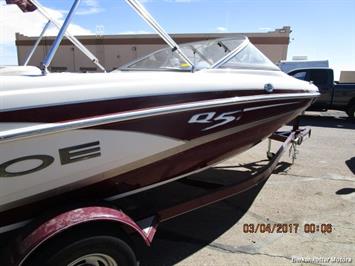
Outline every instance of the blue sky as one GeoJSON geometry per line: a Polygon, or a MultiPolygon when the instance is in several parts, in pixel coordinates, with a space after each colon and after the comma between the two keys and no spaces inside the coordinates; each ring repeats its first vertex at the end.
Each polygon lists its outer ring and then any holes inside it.
{"type": "MultiPolygon", "coordinates": [[[[145,0],[141,1],[157,20],[169,33],[202,32],[216,32],[220,31],[235,32],[262,32],[285,26],[291,26],[292,31],[288,54],[289,60],[295,55],[306,55],[311,60],[329,59],[331,65],[337,69],[355,69],[355,0],[274,0],[270,1],[254,0],[145,0]]],[[[95,32],[97,27],[104,26],[104,34],[135,33],[153,32],[131,9],[123,0],[83,0],[78,14],[73,21],[83,33],[95,32]]],[[[58,12],[58,19],[63,19],[60,15],[70,8],[71,0],[38,0],[45,6],[58,12]]],[[[5,43],[0,40],[0,45],[4,46],[0,55],[0,65],[4,63],[16,63],[16,51],[11,43],[5,43]]],[[[1,19],[1,15],[11,14],[2,4],[0,16],[1,29],[5,22],[1,19]]],[[[29,25],[24,25],[24,33],[29,26],[29,25]]],[[[0,0],[0,4],[5,0],[0,0]]]]}

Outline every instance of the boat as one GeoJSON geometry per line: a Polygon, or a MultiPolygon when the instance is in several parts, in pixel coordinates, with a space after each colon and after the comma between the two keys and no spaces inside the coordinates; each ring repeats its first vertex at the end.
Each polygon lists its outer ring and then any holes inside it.
{"type": "MultiPolygon", "coordinates": [[[[268,59],[244,36],[177,45],[139,2],[134,0],[126,0],[167,43],[168,47],[155,52],[111,72],[106,72],[95,56],[85,50],[77,39],[68,33],[67,28],[80,1],[76,0],[40,69],[30,66],[4,67],[0,71],[0,234],[20,227],[46,210],[72,202],[101,200],[112,201],[174,181],[210,167],[223,160],[249,149],[271,135],[275,131],[301,114],[319,95],[317,88],[312,84],[291,77],[284,73],[268,59]],[[64,35],[66,36],[102,69],[103,73],[49,73],[48,67],[64,35]]],[[[47,24],[58,25],[35,0],[31,0],[31,10],[37,9],[49,19],[47,24]]],[[[32,11],[21,5],[23,11],[32,11]]]]}

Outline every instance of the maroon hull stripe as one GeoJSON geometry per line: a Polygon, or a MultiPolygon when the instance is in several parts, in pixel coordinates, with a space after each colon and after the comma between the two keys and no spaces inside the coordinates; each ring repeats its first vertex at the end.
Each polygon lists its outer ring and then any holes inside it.
{"type": "MultiPolygon", "coordinates": [[[[271,112],[278,112],[278,116],[253,127],[195,147],[167,158],[98,183],[92,185],[43,200],[5,211],[0,214],[0,227],[28,219],[32,217],[41,215],[46,210],[57,210],[59,206],[74,203],[72,202],[99,200],[116,194],[123,193],[144,187],[159,182],[161,182],[206,166],[212,162],[216,162],[225,158],[233,154],[237,154],[247,149],[256,144],[261,140],[295,117],[307,107],[311,100],[297,109],[292,108],[287,110],[288,114],[284,109],[280,114],[279,109],[271,112]]],[[[254,119],[258,117],[264,119],[268,117],[273,117],[269,114],[265,114],[265,110],[257,110],[254,114],[250,114],[254,119]]],[[[249,120],[249,123],[257,120],[249,120]]],[[[173,129],[177,130],[177,125],[173,129]]]]}
{"type": "MultiPolygon", "coordinates": [[[[265,94],[263,90],[238,90],[234,91],[221,91],[194,93],[149,96],[107,100],[70,104],[43,107],[39,107],[10,111],[0,112],[0,122],[28,122],[49,123],[62,122],[71,120],[80,119],[128,111],[144,109],[154,107],[208,100],[226,98],[238,96],[248,96],[265,94]]],[[[287,93],[303,93],[308,91],[298,90],[275,90],[272,95],[287,93]]]]}
{"type": "Polygon", "coordinates": [[[97,129],[116,130],[132,131],[164,136],[182,140],[190,140],[222,130],[227,129],[236,125],[241,125],[255,121],[261,120],[267,117],[272,117],[301,107],[307,105],[310,100],[276,100],[247,104],[241,104],[211,108],[182,112],[175,114],[168,114],[163,116],[155,117],[150,117],[142,119],[116,123],[98,126],[97,129]],[[197,123],[191,124],[187,122],[195,115],[203,113],[215,113],[214,117],[218,117],[220,114],[239,111],[238,116],[239,119],[221,126],[216,127],[212,129],[204,131],[207,127],[218,123],[212,119],[210,124],[197,123]],[[262,109],[243,111],[255,107],[265,107],[262,109]],[[276,106],[280,104],[284,104],[286,105],[276,106]]]}

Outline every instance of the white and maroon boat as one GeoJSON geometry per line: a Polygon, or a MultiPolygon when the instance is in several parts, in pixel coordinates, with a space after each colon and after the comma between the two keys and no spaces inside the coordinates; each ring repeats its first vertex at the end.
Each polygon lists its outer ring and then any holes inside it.
{"type": "MultiPolygon", "coordinates": [[[[41,69],[27,66],[0,68],[0,232],[8,231],[21,226],[33,217],[38,216],[43,210],[71,201],[101,199],[114,200],[164,184],[209,167],[231,156],[245,151],[269,136],[283,125],[294,119],[306,109],[319,94],[314,85],[293,78],[282,72],[259,51],[244,36],[177,45],[136,1],[128,1],[167,42],[170,47],[160,50],[110,73],[48,73],[47,68],[63,36],[67,35],[75,44],[80,45],[76,39],[67,33],[66,29],[79,1],[76,1],[41,69]]],[[[35,0],[30,1],[41,11],[45,12],[35,0]]],[[[93,62],[99,64],[95,57],[93,62]]]]}

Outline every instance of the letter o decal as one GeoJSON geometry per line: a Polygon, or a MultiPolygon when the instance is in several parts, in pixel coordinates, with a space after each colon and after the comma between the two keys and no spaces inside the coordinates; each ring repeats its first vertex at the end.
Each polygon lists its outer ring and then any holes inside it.
{"type": "Polygon", "coordinates": [[[30,156],[26,156],[14,159],[6,162],[0,165],[0,177],[14,177],[29,174],[43,169],[47,167],[53,163],[54,159],[52,156],[46,155],[34,155],[30,156]],[[41,164],[40,165],[28,170],[20,172],[8,172],[6,169],[10,166],[14,164],[22,161],[26,161],[27,160],[40,160],[41,164]]]}

